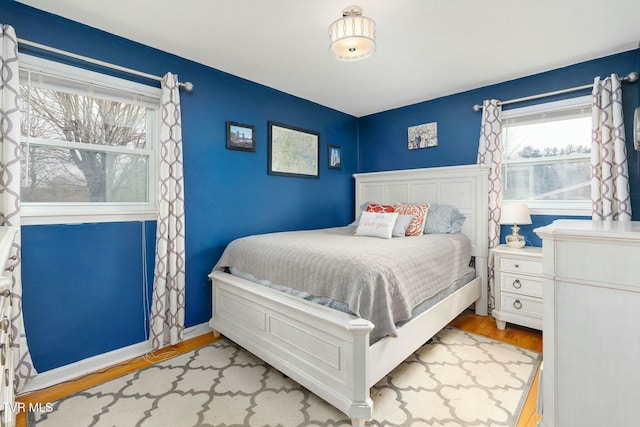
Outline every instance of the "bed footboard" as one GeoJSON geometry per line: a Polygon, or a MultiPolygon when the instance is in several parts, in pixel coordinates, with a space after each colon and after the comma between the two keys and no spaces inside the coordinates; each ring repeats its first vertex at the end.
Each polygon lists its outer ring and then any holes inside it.
{"type": "Polygon", "coordinates": [[[212,306],[213,316],[210,322],[211,327],[293,379],[349,416],[354,425],[364,425],[364,420],[371,418],[372,407],[367,380],[369,357],[369,333],[374,328],[371,322],[273,290],[223,272],[214,272],[209,275],[212,282],[212,306]]]}

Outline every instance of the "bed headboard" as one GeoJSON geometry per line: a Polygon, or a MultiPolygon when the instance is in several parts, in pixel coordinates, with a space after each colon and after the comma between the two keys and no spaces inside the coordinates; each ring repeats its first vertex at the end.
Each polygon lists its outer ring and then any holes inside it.
{"type": "Polygon", "coordinates": [[[360,205],[367,201],[388,204],[397,202],[446,204],[455,206],[467,217],[462,230],[470,239],[472,244],[472,255],[477,257],[488,258],[488,179],[489,167],[484,165],[466,165],[459,166],[428,168],[354,174],[356,189],[356,218],[359,214],[360,205]]]}

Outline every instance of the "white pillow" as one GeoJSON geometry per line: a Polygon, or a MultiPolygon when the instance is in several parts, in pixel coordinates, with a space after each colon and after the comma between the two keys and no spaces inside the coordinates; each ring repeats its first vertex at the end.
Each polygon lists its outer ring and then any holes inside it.
{"type": "Polygon", "coordinates": [[[363,212],[357,227],[355,231],[355,235],[362,236],[376,237],[390,239],[392,236],[393,229],[399,214],[397,213],[387,213],[363,212]]]}
{"type": "Polygon", "coordinates": [[[399,215],[393,229],[392,233],[392,237],[405,237],[406,232],[408,228],[414,217],[414,215],[409,215],[399,214],[399,215]]]}

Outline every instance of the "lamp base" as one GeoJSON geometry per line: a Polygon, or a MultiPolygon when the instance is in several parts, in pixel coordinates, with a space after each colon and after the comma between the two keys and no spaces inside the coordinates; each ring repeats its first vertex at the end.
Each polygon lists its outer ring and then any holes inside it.
{"type": "Polygon", "coordinates": [[[518,234],[510,234],[512,235],[507,235],[505,238],[506,243],[508,247],[518,249],[523,248],[525,245],[525,241],[524,237],[518,234]]]}

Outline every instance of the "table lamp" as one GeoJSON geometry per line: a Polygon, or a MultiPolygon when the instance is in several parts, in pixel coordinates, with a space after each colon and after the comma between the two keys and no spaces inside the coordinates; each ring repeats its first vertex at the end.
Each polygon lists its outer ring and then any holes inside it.
{"type": "Polygon", "coordinates": [[[523,248],[525,245],[525,241],[524,237],[518,234],[520,228],[517,224],[530,224],[532,223],[529,210],[526,204],[507,204],[502,206],[501,211],[500,224],[513,224],[512,229],[512,234],[505,237],[505,240],[508,247],[513,248],[523,248]]]}

